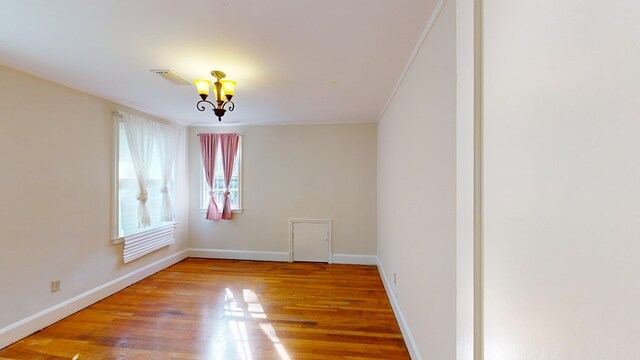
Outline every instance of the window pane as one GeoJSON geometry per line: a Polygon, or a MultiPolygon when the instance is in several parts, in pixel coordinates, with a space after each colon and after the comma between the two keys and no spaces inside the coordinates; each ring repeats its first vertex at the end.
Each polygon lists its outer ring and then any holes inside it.
{"type": "MultiPolygon", "coordinates": [[[[138,208],[139,202],[137,198],[139,191],[138,181],[133,164],[124,125],[121,123],[119,129],[119,196],[118,213],[120,235],[126,235],[139,230],[138,223],[138,208]]],[[[161,223],[162,201],[162,196],[161,189],[163,185],[159,148],[155,145],[152,151],[149,182],[147,186],[147,191],[148,197],[146,205],[151,219],[151,227],[161,223]]],[[[170,196],[174,198],[173,183],[173,178],[169,186],[171,191],[170,196]]]]}
{"type": "MultiPolygon", "coordinates": [[[[231,207],[233,209],[239,209],[240,182],[239,175],[239,170],[241,159],[241,148],[239,151],[234,162],[234,167],[229,186],[230,194],[229,198],[231,207]]],[[[220,211],[222,210],[225,189],[223,169],[220,153],[220,148],[218,148],[218,152],[219,156],[216,160],[216,172],[214,177],[213,186],[216,202],[220,211]]],[[[201,209],[206,209],[208,206],[210,197],[209,190],[206,179],[206,175],[202,166],[201,167],[202,176],[201,201],[201,209]]]]}

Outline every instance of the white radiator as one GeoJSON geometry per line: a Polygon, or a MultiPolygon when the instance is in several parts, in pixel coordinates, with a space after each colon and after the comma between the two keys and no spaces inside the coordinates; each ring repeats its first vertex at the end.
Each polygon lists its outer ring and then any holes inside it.
{"type": "Polygon", "coordinates": [[[173,243],[175,238],[175,233],[176,223],[169,224],[145,231],[130,235],[124,237],[124,244],[123,255],[124,263],[127,263],[151,252],[173,243]]]}

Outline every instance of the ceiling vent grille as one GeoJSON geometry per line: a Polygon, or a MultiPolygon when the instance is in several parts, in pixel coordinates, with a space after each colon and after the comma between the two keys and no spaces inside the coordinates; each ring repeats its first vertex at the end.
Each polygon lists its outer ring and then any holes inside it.
{"type": "Polygon", "coordinates": [[[169,82],[175,85],[190,85],[190,83],[180,77],[168,69],[153,69],[155,70],[150,70],[150,71],[164,79],[169,82]]]}

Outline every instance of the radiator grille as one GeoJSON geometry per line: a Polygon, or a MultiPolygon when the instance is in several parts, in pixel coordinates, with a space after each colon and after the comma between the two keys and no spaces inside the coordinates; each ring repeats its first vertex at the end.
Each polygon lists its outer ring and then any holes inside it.
{"type": "Polygon", "coordinates": [[[175,233],[176,223],[171,223],[153,229],[130,235],[124,237],[124,241],[123,258],[125,263],[127,263],[156,250],[169,245],[173,243],[175,239],[175,233]]]}

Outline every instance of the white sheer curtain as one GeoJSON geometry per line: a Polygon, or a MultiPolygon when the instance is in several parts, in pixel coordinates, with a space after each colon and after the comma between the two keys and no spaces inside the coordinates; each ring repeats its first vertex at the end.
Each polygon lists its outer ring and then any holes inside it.
{"type": "Polygon", "coordinates": [[[160,163],[162,176],[162,186],[160,190],[162,199],[161,216],[161,221],[173,221],[175,218],[175,212],[170,194],[170,187],[173,175],[173,171],[175,164],[180,131],[177,127],[161,124],[156,124],[155,129],[160,159],[160,163]]]}
{"type": "Polygon", "coordinates": [[[139,191],[137,196],[138,204],[138,223],[139,227],[145,227],[151,225],[151,220],[147,206],[148,194],[147,190],[148,186],[154,142],[154,126],[153,122],[147,120],[124,112],[122,121],[125,127],[127,138],[132,160],[138,183],[139,191]]]}

